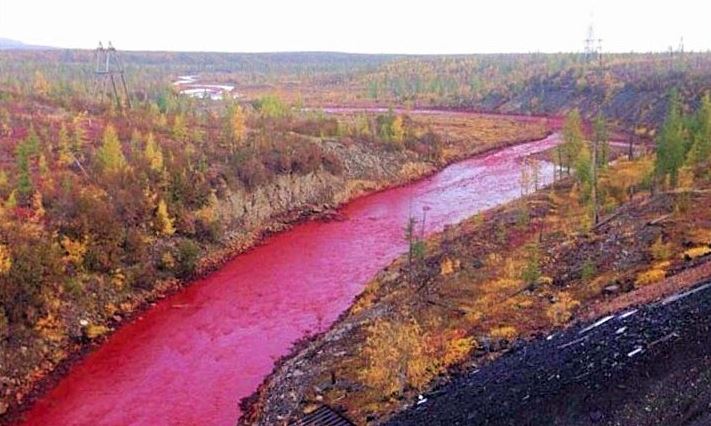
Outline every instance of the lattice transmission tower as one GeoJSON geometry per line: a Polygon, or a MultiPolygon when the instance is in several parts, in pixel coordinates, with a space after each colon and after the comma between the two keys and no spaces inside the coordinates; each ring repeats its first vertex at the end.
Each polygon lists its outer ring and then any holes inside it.
{"type": "Polygon", "coordinates": [[[593,23],[591,22],[588,28],[587,37],[585,40],[585,44],[584,53],[586,61],[591,62],[598,60],[601,67],[602,67],[602,38],[595,38],[595,35],[593,23]]]}
{"type": "Polygon", "coordinates": [[[131,109],[131,102],[125,78],[123,65],[118,52],[109,41],[105,49],[101,42],[95,51],[95,61],[96,93],[102,101],[107,96],[112,98],[119,109],[123,109],[124,105],[131,109]]]}

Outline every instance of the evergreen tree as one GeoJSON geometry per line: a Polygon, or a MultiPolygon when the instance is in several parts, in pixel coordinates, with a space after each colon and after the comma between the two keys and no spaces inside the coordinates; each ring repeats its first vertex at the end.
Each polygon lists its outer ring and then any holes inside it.
{"type": "Polygon", "coordinates": [[[71,143],[71,150],[74,155],[78,158],[82,158],[82,156],[85,140],[85,131],[82,125],[82,119],[81,115],[74,117],[73,124],[73,137],[71,143]]]}
{"type": "Polygon", "coordinates": [[[58,138],[58,156],[57,160],[60,165],[65,166],[69,165],[72,161],[71,143],[70,141],[68,132],[65,125],[62,124],[59,131],[58,138]]]}
{"type": "Polygon", "coordinates": [[[30,158],[37,152],[39,145],[39,140],[33,128],[30,128],[29,132],[24,141],[19,144],[16,149],[16,160],[18,175],[16,186],[17,193],[22,201],[24,203],[28,201],[34,189],[30,172],[30,158]]]}
{"type": "Polygon", "coordinates": [[[673,187],[677,186],[679,171],[684,162],[685,154],[685,131],[682,116],[680,110],[680,101],[677,93],[674,90],[670,95],[668,113],[660,133],[657,139],[656,157],[655,164],[655,174],[660,183],[664,184],[668,178],[669,184],[673,187]]]}
{"type": "Polygon", "coordinates": [[[693,142],[687,157],[687,164],[692,167],[696,176],[699,177],[709,174],[709,162],[711,162],[711,97],[707,94],[702,100],[702,104],[695,118],[695,128],[692,136],[693,142]]]}
{"type": "Polygon", "coordinates": [[[575,109],[567,114],[564,125],[563,132],[564,142],[561,151],[561,157],[562,165],[566,167],[566,172],[570,174],[570,169],[575,166],[577,158],[584,144],[584,137],[582,129],[582,124],[579,110],[575,109]]]}
{"type": "Polygon", "coordinates": [[[609,138],[605,119],[602,114],[598,114],[594,122],[594,143],[596,147],[595,157],[596,155],[596,165],[602,168],[606,168],[609,162],[609,138]]]}

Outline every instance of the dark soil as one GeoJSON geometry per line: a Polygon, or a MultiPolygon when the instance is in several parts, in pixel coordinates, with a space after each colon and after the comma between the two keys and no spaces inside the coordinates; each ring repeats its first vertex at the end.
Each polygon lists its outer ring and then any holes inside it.
{"type": "Polygon", "coordinates": [[[478,370],[470,371],[424,396],[427,400],[394,417],[388,424],[395,425],[613,425],[711,425],[711,283],[681,295],[680,299],[668,298],[654,304],[620,312],[603,324],[586,331],[592,324],[581,324],[550,336],[542,336],[531,343],[518,345],[498,360],[478,370]]]}

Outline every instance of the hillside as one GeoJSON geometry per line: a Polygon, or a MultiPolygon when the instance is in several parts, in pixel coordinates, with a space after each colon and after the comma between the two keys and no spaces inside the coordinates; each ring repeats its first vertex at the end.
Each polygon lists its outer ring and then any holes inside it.
{"type": "MultiPolygon", "coordinates": [[[[694,207],[711,205],[711,190],[707,174],[710,150],[705,149],[704,164],[695,170],[690,159],[676,188],[664,185],[660,172],[666,141],[662,136],[656,157],[647,155],[631,160],[621,157],[600,170],[597,193],[601,216],[599,222],[594,222],[586,169],[577,167],[574,178],[566,178],[519,201],[479,215],[426,240],[412,242],[411,251],[377,275],[344,315],[326,332],[300,344],[278,366],[253,397],[243,402],[243,424],[273,424],[300,418],[324,403],[359,424],[385,422],[395,413],[418,402],[418,395],[437,389],[458,371],[480,384],[474,371],[484,368],[496,375],[500,357],[512,350],[525,355],[530,341],[576,324],[594,320],[680,292],[711,277],[711,211],[694,207]]],[[[440,410],[453,410],[442,419],[463,422],[472,410],[456,405],[461,391],[456,383],[447,388],[440,410]]],[[[508,411],[500,411],[503,404],[519,405],[506,399],[505,384],[499,399],[490,400],[489,417],[506,418],[508,411]]],[[[424,410],[405,415],[402,420],[429,418],[424,410]]],[[[547,364],[545,358],[540,361],[551,374],[568,365],[547,364]]],[[[534,393],[539,392],[533,379],[524,385],[534,393]]],[[[700,145],[709,146],[709,133],[702,133],[700,145]]],[[[644,348],[656,339],[639,340],[638,346],[644,348]]],[[[679,334],[693,344],[698,335],[679,334]]],[[[557,400],[543,400],[555,409],[557,400]]],[[[665,136],[669,130],[669,117],[663,129],[665,136]]],[[[711,119],[704,108],[703,120],[711,119]]]]}
{"type": "Polygon", "coordinates": [[[642,135],[652,130],[665,118],[668,92],[673,88],[678,89],[689,111],[696,108],[704,91],[711,87],[711,56],[705,53],[673,54],[606,54],[593,60],[578,54],[544,54],[468,55],[441,57],[402,58],[384,64],[375,71],[358,75],[358,80],[364,98],[378,103],[397,102],[423,107],[430,106],[492,112],[560,116],[577,107],[586,118],[593,118],[599,113],[629,130],[638,129],[642,135]]]}
{"type": "Polygon", "coordinates": [[[54,49],[52,48],[43,46],[28,44],[23,43],[23,42],[11,39],[5,38],[0,37],[0,50],[31,50],[50,49],[54,49]]]}

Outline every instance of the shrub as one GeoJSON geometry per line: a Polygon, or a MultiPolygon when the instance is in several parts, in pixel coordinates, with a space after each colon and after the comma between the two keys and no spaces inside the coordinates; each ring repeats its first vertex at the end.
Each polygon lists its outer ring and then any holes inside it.
{"type": "Polygon", "coordinates": [[[451,333],[445,334],[446,340],[444,347],[444,352],[441,358],[443,366],[446,367],[457,364],[465,360],[466,358],[477,345],[477,342],[471,337],[467,337],[463,336],[463,333],[451,333]],[[448,334],[454,334],[451,336],[448,334]]]}
{"type": "Polygon", "coordinates": [[[282,118],[287,117],[290,113],[288,106],[283,103],[279,97],[272,95],[268,95],[256,100],[253,105],[264,117],[271,118],[282,118]]]}
{"type": "Polygon", "coordinates": [[[291,169],[295,172],[301,174],[308,174],[317,171],[321,164],[321,152],[319,147],[313,143],[300,143],[295,146],[291,162],[291,169]]]}
{"type": "Polygon", "coordinates": [[[85,331],[86,337],[93,340],[105,334],[109,331],[108,327],[101,325],[91,324],[86,327],[85,331]]]}
{"type": "Polygon", "coordinates": [[[32,239],[13,241],[13,257],[12,264],[7,273],[0,275],[0,308],[4,308],[4,313],[10,323],[32,323],[45,308],[46,292],[51,283],[60,278],[62,273],[61,256],[57,246],[48,240],[32,239]]]}
{"type": "Polygon", "coordinates": [[[126,282],[134,288],[144,290],[152,289],[158,278],[156,268],[152,263],[144,262],[143,263],[134,265],[126,270],[126,282]]]}
{"type": "Polygon", "coordinates": [[[422,359],[425,354],[422,330],[416,321],[410,319],[400,323],[381,319],[376,321],[367,329],[368,335],[363,350],[367,363],[360,376],[365,385],[383,392],[387,396],[400,393],[409,385],[416,387],[429,381],[431,374],[427,371],[426,364],[422,359]]]}
{"type": "Polygon", "coordinates": [[[666,260],[670,258],[672,253],[672,243],[663,243],[661,234],[654,243],[650,246],[650,252],[654,260],[658,261],[662,261],[666,260]]]}
{"type": "Polygon", "coordinates": [[[567,323],[572,318],[574,310],[575,310],[580,306],[580,302],[572,298],[570,294],[566,292],[561,292],[558,296],[558,300],[547,309],[546,316],[552,321],[555,326],[561,326],[567,323]]]}
{"type": "Polygon", "coordinates": [[[203,241],[215,243],[220,241],[220,239],[223,233],[223,227],[222,222],[218,219],[207,220],[203,218],[198,218],[195,222],[195,235],[199,241],[203,241]]]}
{"type": "Polygon", "coordinates": [[[589,282],[597,273],[597,268],[595,264],[591,259],[587,259],[582,266],[581,271],[581,278],[583,282],[589,282]]]}
{"type": "Polygon", "coordinates": [[[268,178],[267,172],[264,164],[252,155],[241,164],[237,171],[238,176],[243,183],[249,188],[254,188],[267,182],[268,178]]]}
{"type": "Polygon", "coordinates": [[[525,228],[529,225],[531,220],[530,216],[530,212],[526,203],[524,206],[516,211],[516,226],[520,228],[525,228]]]}
{"type": "Polygon", "coordinates": [[[161,255],[159,265],[161,270],[166,271],[173,271],[176,265],[176,261],[174,256],[169,250],[165,250],[161,255]]]}
{"type": "Polygon", "coordinates": [[[711,253],[711,249],[707,246],[699,246],[701,247],[696,247],[686,250],[682,255],[683,258],[688,259],[693,259],[704,256],[711,253]]]}
{"type": "Polygon", "coordinates": [[[684,192],[677,195],[674,201],[674,209],[678,212],[684,214],[688,212],[694,204],[692,198],[688,192],[684,192]]]}
{"type": "Polygon", "coordinates": [[[641,286],[648,285],[662,280],[666,277],[666,272],[665,268],[656,267],[646,271],[642,272],[638,274],[635,281],[636,285],[641,286]]]}
{"type": "Polygon", "coordinates": [[[532,243],[527,246],[527,261],[526,265],[521,274],[521,279],[527,284],[532,284],[537,283],[541,275],[538,246],[532,243]]]}
{"type": "Polygon", "coordinates": [[[190,239],[184,239],[179,241],[176,248],[176,273],[181,277],[187,277],[195,272],[199,258],[200,246],[190,239]]]}
{"type": "Polygon", "coordinates": [[[711,245],[711,229],[705,228],[696,228],[690,232],[689,239],[692,243],[700,245],[711,245]]]}
{"type": "Polygon", "coordinates": [[[9,272],[12,265],[12,262],[10,252],[6,245],[0,244],[0,275],[3,275],[9,272]]]}
{"type": "Polygon", "coordinates": [[[5,311],[0,306],[0,340],[2,340],[6,338],[9,334],[9,322],[6,315],[5,316],[5,311]]]}
{"type": "Polygon", "coordinates": [[[494,339],[500,339],[498,340],[504,339],[510,341],[514,339],[517,336],[518,332],[516,328],[511,326],[501,326],[493,328],[489,331],[489,335],[494,339]]]}
{"type": "Polygon", "coordinates": [[[342,162],[335,154],[327,152],[322,155],[322,163],[326,171],[332,174],[337,176],[342,175],[345,169],[342,162]]]}

